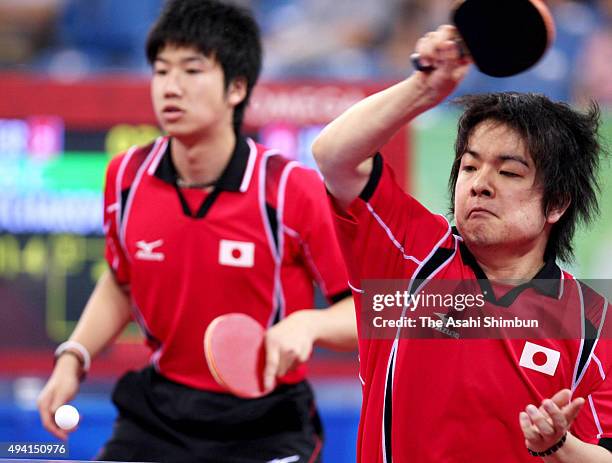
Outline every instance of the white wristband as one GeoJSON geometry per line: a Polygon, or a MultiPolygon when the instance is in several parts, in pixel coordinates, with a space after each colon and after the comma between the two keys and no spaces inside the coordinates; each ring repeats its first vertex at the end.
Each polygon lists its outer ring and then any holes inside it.
{"type": "Polygon", "coordinates": [[[69,340],[69,341],[64,342],[57,347],[54,354],[56,358],[66,351],[72,349],[77,351],[81,355],[83,359],[83,363],[82,367],[84,372],[86,373],[89,371],[91,363],[91,357],[87,349],[80,343],[76,341],[69,340]]]}

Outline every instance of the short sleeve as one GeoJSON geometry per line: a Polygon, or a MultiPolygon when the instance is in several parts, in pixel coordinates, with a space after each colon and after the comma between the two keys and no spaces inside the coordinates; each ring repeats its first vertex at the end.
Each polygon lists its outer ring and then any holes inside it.
{"type": "Polygon", "coordinates": [[[572,427],[572,432],[579,438],[585,442],[593,444],[604,444],[608,441],[606,448],[612,449],[612,378],[606,377],[599,387],[584,397],[586,402],[575,421],[572,427]]]}
{"type": "Polygon", "coordinates": [[[125,254],[120,238],[120,229],[122,210],[122,199],[127,191],[123,189],[118,178],[118,174],[122,163],[125,159],[124,156],[117,156],[111,160],[107,169],[105,181],[104,198],[104,222],[105,244],[105,258],[118,284],[122,286],[128,286],[130,282],[129,262],[125,254]]]}
{"type": "Polygon", "coordinates": [[[351,279],[380,278],[400,278],[409,277],[417,266],[426,259],[437,245],[444,244],[451,231],[448,221],[442,216],[433,214],[398,185],[391,167],[377,154],[374,159],[371,176],[362,193],[345,210],[330,196],[331,203],[339,239],[348,265],[351,279]]]}
{"type": "Polygon", "coordinates": [[[345,297],[350,296],[350,291],[348,287],[348,278],[344,261],[339,247],[330,209],[326,196],[324,185],[318,173],[310,169],[299,166],[292,169],[288,179],[286,203],[293,205],[284,212],[284,222],[287,227],[298,235],[301,246],[302,257],[312,278],[317,284],[330,303],[336,302],[345,297]]]}
{"type": "Polygon", "coordinates": [[[611,309],[607,300],[582,283],[583,297],[587,319],[594,325],[592,334],[587,333],[587,338],[591,338],[594,346],[579,386],[575,393],[575,397],[584,397],[586,402],[576,419],[571,430],[582,440],[589,443],[602,445],[612,451],[612,320],[609,313],[611,309]]]}

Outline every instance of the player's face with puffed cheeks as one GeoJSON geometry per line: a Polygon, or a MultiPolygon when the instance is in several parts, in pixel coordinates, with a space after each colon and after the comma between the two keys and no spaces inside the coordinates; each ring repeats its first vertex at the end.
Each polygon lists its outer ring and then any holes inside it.
{"type": "Polygon", "coordinates": [[[553,210],[545,216],[542,205],[542,190],[537,180],[534,162],[524,142],[519,134],[505,125],[488,121],[484,121],[474,128],[466,152],[462,156],[460,168],[455,190],[455,218],[457,226],[466,243],[472,248],[493,246],[497,249],[502,248],[518,252],[530,250],[537,246],[545,247],[551,227],[561,218],[563,210],[553,210]]]}
{"type": "Polygon", "coordinates": [[[151,94],[155,113],[163,129],[170,135],[177,137],[199,137],[232,127],[233,108],[244,99],[246,91],[243,79],[237,79],[225,88],[224,74],[221,65],[214,57],[206,57],[194,47],[166,45],[159,53],[153,65],[153,74],[151,82],[151,94]]]}

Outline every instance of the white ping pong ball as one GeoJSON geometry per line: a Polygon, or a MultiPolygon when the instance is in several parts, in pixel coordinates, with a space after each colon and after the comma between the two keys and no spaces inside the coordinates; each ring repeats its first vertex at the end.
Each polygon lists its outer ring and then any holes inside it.
{"type": "Polygon", "coordinates": [[[76,408],[70,405],[62,405],[56,410],[54,418],[57,426],[64,430],[68,430],[72,429],[78,425],[79,419],[79,414],[76,408]]]}

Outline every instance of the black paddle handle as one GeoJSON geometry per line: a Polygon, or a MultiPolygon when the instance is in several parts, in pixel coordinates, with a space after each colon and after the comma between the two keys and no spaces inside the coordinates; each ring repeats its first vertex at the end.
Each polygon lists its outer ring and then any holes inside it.
{"type": "Polygon", "coordinates": [[[431,65],[423,65],[420,60],[420,54],[415,52],[410,55],[410,59],[413,67],[415,70],[420,71],[425,73],[429,73],[436,69],[435,68],[435,67],[431,65]]]}
{"type": "MultiPolygon", "coordinates": [[[[423,65],[420,60],[420,54],[415,52],[410,55],[410,59],[413,67],[418,71],[429,73],[435,70],[435,66],[431,65],[423,65]]],[[[455,41],[459,47],[460,53],[460,58],[467,56],[469,54],[465,47],[465,43],[461,39],[457,38],[453,41],[455,41]]]]}

